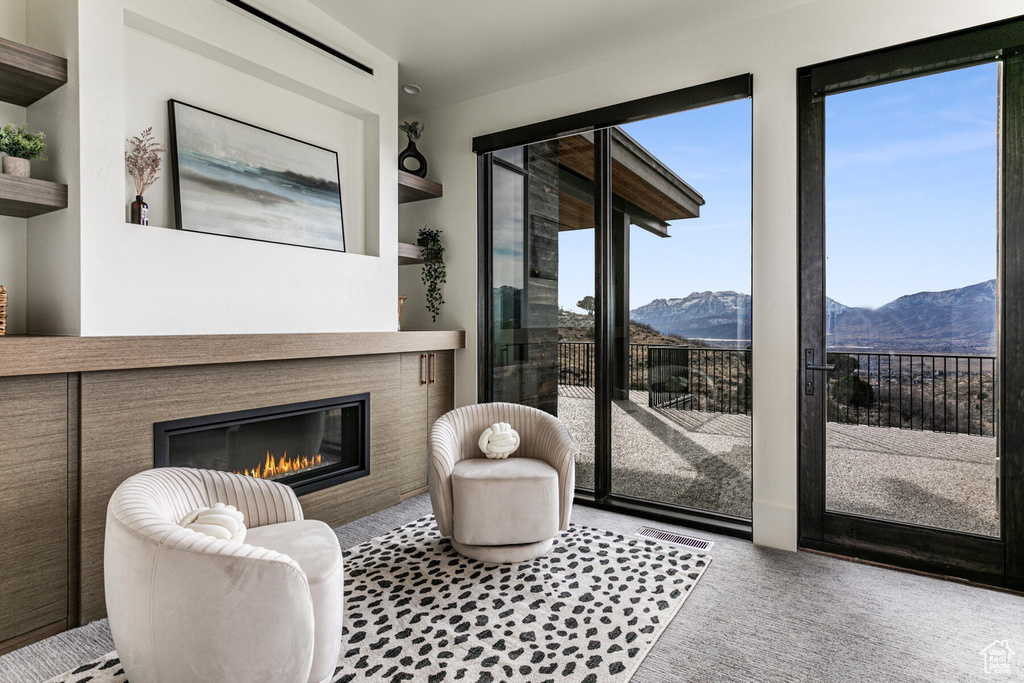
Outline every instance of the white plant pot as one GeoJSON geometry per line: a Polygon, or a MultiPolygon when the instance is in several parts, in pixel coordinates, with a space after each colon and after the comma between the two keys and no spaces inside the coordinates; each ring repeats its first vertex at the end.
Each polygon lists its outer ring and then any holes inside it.
{"type": "Polygon", "coordinates": [[[5,156],[2,160],[2,169],[3,173],[19,177],[30,178],[30,170],[31,164],[30,160],[9,156],[5,156]]]}

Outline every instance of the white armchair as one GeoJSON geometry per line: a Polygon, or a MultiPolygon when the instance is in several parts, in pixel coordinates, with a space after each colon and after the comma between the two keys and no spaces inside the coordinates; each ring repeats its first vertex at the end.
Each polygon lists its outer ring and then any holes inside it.
{"type": "Polygon", "coordinates": [[[460,408],[443,415],[433,426],[429,436],[428,481],[432,506],[441,536],[450,537],[454,548],[464,556],[488,562],[520,562],[534,559],[549,550],[558,531],[568,529],[575,486],[572,440],[566,428],[558,419],[543,411],[527,406],[509,403],[487,403],[460,408]],[[506,460],[489,460],[479,451],[478,440],[485,429],[498,422],[507,422],[520,434],[520,448],[506,460]]]}
{"type": "Polygon", "coordinates": [[[113,639],[128,679],[134,683],[227,682],[319,683],[333,676],[341,644],[343,585],[341,550],[334,532],[321,521],[303,521],[302,509],[291,488],[273,482],[230,473],[182,468],[158,468],[132,476],[119,486],[108,504],[104,557],[106,602],[113,639]],[[235,506],[244,514],[247,533],[244,543],[218,539],[177,525],[189,511],[218,502],[235,506]]]}

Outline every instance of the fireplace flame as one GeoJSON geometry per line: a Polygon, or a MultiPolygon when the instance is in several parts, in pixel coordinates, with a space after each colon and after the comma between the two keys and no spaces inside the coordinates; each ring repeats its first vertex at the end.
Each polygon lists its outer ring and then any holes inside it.
{"type": "Polygon", "coordinates": [[[279,459],[267,451],[265,463],[261,465],[235,473],[263,479],[273,479],[319,467],[322,463],[322,455],[310,456],[294,456],[289,458],[286,451],[279,459]]]}

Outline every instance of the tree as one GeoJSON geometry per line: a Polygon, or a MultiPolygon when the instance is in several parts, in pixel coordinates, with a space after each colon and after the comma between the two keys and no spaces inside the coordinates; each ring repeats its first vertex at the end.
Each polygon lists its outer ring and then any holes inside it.
{"type": "Polygon", "coordinates": [[[591,316],[593,317],[596,306],[594,297],[590,295],[587,295],[577,302],[577,306],[587,312],[591,316]]]}
{"type": "Polygon", "coordinates": [[[853,407],[870,408],[875,402],[875,396],[874,391],[870,384],[855,375],[847,375],[837,380],[833,388],[833,396],[836,402],[853,407]]]}

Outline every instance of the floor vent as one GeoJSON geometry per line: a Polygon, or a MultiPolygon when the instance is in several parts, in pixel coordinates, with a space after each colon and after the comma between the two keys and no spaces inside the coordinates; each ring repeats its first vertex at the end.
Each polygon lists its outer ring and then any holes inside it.
{"type": "Polygon", "coordinates": [[[636,535],[683,546],[697,550],[706,551],[711,549],[714,543],[711,541],[685,536],[671,532],[647,527],[641,527],[636,535]]]}

